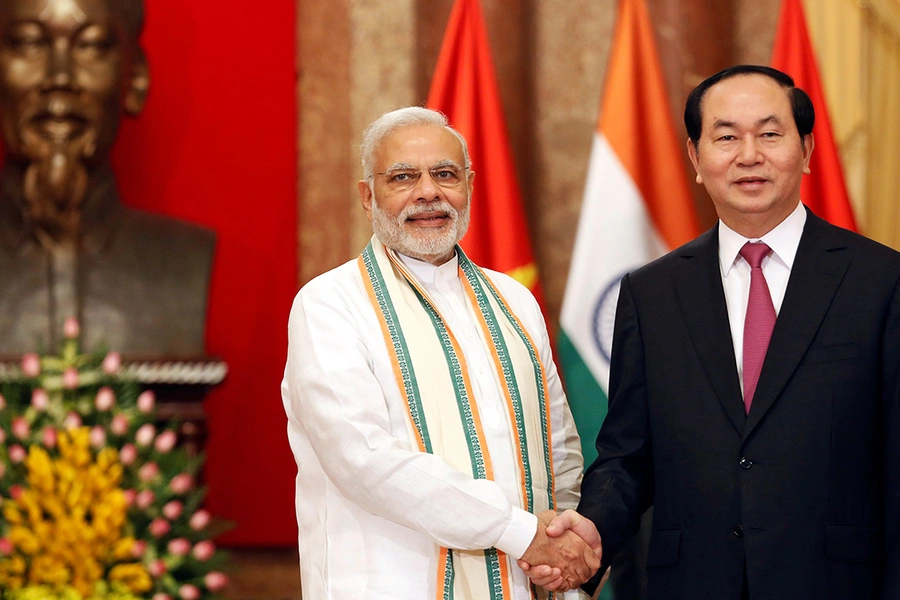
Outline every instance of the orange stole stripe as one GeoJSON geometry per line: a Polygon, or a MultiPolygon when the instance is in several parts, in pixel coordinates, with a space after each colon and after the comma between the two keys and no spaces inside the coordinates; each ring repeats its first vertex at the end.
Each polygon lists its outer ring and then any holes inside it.
{"type": "MultiPolygon", "coordinates": [[[[547,416],[547,444],[548,456],[546,457],[549,470],[552,507],[556,508],[555,491],[555,481],[553,463],[552,422],[552,416],[550,410],[550,397],[546,374],[540,359],[539,349],[525,327],[509,306],[507,302],[497,287],[493,286],[494,290],[497,292],[497,296],[509,315],[511,315],[535,352],[539,367],[542,375],[541,379],[544,395],[545,413],[547,416]]],[[[473,266],[477,269],[485,279],[489,281],[487,275],[478,267],[473,262],[473,266]]]]}
{"type": "Polygon", "coordinates": [[[447,576],[446,570],[447,556],[449,549],[441,546],[438,562],[436,589],[436,600],[443,600],[443,594],[446,576],[447,576]]]}
{"type": "Polygon", "coordinates": [[[511,579],[509,569],[509,558],[504,552],[497,550],[498,561],[500,568],[503,596],[504,599],[511,599],[512,597],[510,586],[511,579]]]}
{"type": "MultiPolygon", "coordinates": [[[[432,303],[432,307],[444,323],[453,349],[456,354],[460,364],[460,368],[463,378],[466,393],[470,403],[473,422],[485,465],[485,479],[494,480],[492,463],[484,435],[476,400],[472,392],[472,387],[465,358],[453,333],[446,325],[447,321],[443,317],[438,309],[432,303]]],[[[391,261],[401,272],[407,280],[423,297],[428,298],[428,294],[419,286],[414,277],[410,274],[402,263],[386,250],[387,255],[391,261]]]]}
{"type": "Polygon", "coordinates": [[[391,359],[393,371],[401,393],[405,401],[407,415],[420,452],[426,452],[424,440],[414,421],[409,407],[410,403],[404,383],[399,361],[385,317],[376,297],[373,285],[370,279],[362,255],[357,262],[366,291],[372,305],[378,317],[381,328],[391,359]]]}
{"type": "MultiPolygon", "coordinates": [[[[511,393],[505,379],[502,375],[503,371],[498,352],[494,344],[489,344],[492,357],[500,384],[506,403],[510,419],[511,427],[514,438],[514,445],[519,462],[519,473],[523,502],[529,497],[525,479],[525,465],[521,445],[511,393]]],[[[478,305],[474,290],[460,267],[459,275],[466,293],[478,317],[478,322],[486,340],[490,343],[491,337],[486,321],[481,313],[477,308],[478,305]]],[[[531,512],[534,507],[526,505],[525,510],[531,512]]]]}

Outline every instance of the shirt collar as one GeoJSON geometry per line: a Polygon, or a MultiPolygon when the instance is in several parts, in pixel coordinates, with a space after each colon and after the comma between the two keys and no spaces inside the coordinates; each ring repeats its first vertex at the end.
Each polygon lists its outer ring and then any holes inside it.
{"type": "Polygon", "coordinates": [[[749,241],[754,242],[761,241],[767,244],[772,250],[772,257],[780,262],[790,271],[797,251],[807,217],[806,211],[802,203],[798,203],[794,211],[773,229],[759,238],[747,238],[733,230],[720,220],[718,229],[719,243],[719,261],[723,277],[727,277],[739,257],[740,249],[749,241]]]}
{"type": "Polygon", "coordinates": [[[449,281],[458,277],[458,254],[454,253],[453,257],[446,262],[440,265],[435,265],[397,252],[406,267],[421,281],[427,285],[434,284],[443,281],[449,281]]]}

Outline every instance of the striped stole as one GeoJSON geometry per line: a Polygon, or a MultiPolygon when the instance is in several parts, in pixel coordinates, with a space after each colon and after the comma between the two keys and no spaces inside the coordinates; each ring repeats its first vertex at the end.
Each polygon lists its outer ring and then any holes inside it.
{"type": "MultiPolygon", "coordinates": [[[[435,453],[456,469],[479,479],[494,479],[490,454],[486,443],[463,352],[455,336],[417,278],[406,267],[397,255],[374,237],[357,261],[360,273],[380,323],[400,391],[405,399],[411,435],[421,452],[435,453]]],[[[460,278],[467,295],[471,318],[480,325],[481,339],[493,357],[494,375],[506,401],[508,421],[518,459],[519,507],[535,514],[555,507],[548,390],[536,346],[499,291],[480,268],[473,264],[457,245],[460,278]]],[[[495,548],[473,551],[438,548],[437,599],[496,600],[511,599],[513,560],[495,548]]]]}

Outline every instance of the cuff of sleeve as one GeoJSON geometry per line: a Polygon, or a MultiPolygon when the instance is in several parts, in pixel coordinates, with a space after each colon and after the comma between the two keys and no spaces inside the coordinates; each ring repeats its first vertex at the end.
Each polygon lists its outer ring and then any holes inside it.
{"type": "Polygon", "coordinates": [[[527,551],[537,532],[538,522],[537,516],[517,507],[512,507],[512,519],[494,547],[517,560],[527,551]]]}

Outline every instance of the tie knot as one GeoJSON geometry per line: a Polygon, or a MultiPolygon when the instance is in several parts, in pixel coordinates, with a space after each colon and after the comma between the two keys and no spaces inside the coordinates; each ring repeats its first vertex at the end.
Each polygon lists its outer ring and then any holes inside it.
{"type": "Polygon", "coordinates": [[[771,250],[765,243],[761,242],[754,243],[748,242],[740,249],[740,254],[749,264],[753,268],[760,268],[763,258],[771,252],[771,250]]]}

